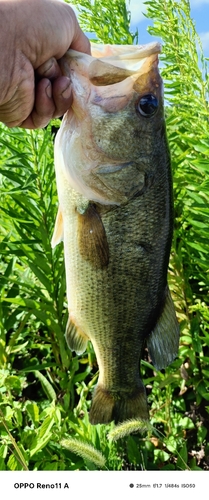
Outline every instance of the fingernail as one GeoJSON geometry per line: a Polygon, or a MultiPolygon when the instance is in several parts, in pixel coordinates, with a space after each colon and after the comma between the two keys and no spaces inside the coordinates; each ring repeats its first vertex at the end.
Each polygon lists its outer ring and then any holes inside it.
{"type": "Polygon", "coordinates": [[[52,97],[52,90],[51,83],[49,83],[45,90],[47,97],[51,99],[52,97]]]}
{"type": "Polygon", "coordinates": [[[56,59],[52,58],[50,59],[41,66],[43,74],[48,72],[48,71],[52,69],[55,64],[55,60],[56,59]]]}
{"type": "Polygon", "coordinates": [[[71,86],[70,83],[62,93],[62,96],[66,99],[68,99],[71,95],[71,86]]]}

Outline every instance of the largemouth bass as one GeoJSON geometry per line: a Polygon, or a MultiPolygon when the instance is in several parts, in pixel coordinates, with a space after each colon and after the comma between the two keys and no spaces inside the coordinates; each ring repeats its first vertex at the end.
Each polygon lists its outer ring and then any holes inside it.
{"type": "Polygon", "coordinates": [[[159,43],[142,46],[95,46],[92,56],[69,50],[60,62],[63,73],[71,78],[73,97],[72,107],[65,115],[55,141],[55,167],[59,206],[52,243],[53,247],[63,239],[64,248],[69,316],[66,329],[66,338],[69,348],[79,354],[85,351],[89,339],[93,344],[99,368],[99,380],[93,395],[89,418],[92,424],[124,421],[133,418],[148,420],[149,414],[145,389],[140,377],[140,361],[146,340],[151,359],[157,370],[166,367],[177,356],[179,340],[179,328],[167,282],[167,271],[172,238],[173,218],[172,186],[170,158],[166,135],[163,106],[162,83],[158,68],[159,43]]]}

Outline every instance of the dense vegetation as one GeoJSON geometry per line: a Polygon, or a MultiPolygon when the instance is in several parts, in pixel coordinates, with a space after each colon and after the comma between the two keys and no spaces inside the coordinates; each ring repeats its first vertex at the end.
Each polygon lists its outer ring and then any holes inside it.
{"type": "MultiPolygon", "coordinates": [[[[179,357],[163,372],[154,371],[145,352],[142,368],[142,376],[146,386],[150,408],[151,428],[145,433],[134,433],[121,437],[123,430],[118,434],[114,424],[91,426],[87,418],[91,395],[98,376],[95,357],[91,344],[83,355],[78,357],[67,350],[63,334],[67,318],[62,244],[52,250],[50,244],[57,207],[57,200],[53,161],[53,137],[59,120],[52,122],[46,130],[30,131],[0,127],[1,238],[0,291],[0,470],[135,470],[182,470],[209,469],[209,343],[208,280],[209,258],[208,253],[209,219],[208,172],[209,154],[208,93],[209,87],[208,64],[202,53],[201,44],[190,16],[189,1],[156,0],[147,2],[147,16],[154,21],[149,33],[162,39],[161,71],[165,86],[167,132],[171,151],[174,184],[175,228],[169,271],[169,280],[181,329],[179,357]]],[[[96,33],[97,39],[104,43],[135,43],[138,35],[129,32],[130,14],[123,0],[109,1],[78,0],[70,3],[80,4],[80,20],[85,31],[96,33]]]]}

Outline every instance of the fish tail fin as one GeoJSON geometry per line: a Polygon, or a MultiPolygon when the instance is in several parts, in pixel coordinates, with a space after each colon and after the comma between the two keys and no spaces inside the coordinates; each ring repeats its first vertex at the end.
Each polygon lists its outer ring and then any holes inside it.
{"type": "Polygon", "coordinates": [[[76,352],[76,354],[82,354],[86,349],[88,340],[89,340],[85,333],[77,326],[74,320],[70,317],[69,318],[66,327],[65,336],[67,344],[70,350],[76,352]]]}
{"type": "Polygon", "coordinates": [[[93,395],[92,404],[89,415],[89,419],[91,424],[95,425],[99,423],[102,424],[106,424],[114,420],[116,423],[125,421],[131,419],[149,420],[149,415],[145,388],[142,384],[133,392],[114,391],[109,391],[99,384],[98,384],[93,395]]]}
{"type": "Polygon", "coordinates": [[[178,354],[179,342],[179,327],[176,315],[172,298],[170,292],[169,288],[167,288],[167,293],[165,302],[163,310],[153,330],[149,336],[147,340],[147,345],[150,356],[155,367],[159,370],[163,369],[167,366],[176,358],[178,354]]]}

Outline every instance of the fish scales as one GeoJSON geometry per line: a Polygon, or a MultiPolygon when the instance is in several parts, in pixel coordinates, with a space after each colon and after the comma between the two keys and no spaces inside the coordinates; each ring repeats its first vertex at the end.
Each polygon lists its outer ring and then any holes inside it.
{"type": "MultiPolygon", "coordinates": [[[[153,363],[159,368],[164,367],[174,359],[178,350],[179,329],[167,282],[167,271],[172,238],[173,216],[172,185],[169,150],[166,137],[160,77],[157,68],[156,52],[160,50],[155,44],[138,71],[120,81],[115,68],[116,83],[107,84],[109,67],[105,70],[103,62],[100,83],[105,74],[105,85],[99,87],[91,83],[88,69],[93,58],[71,51],[62,60],[63,73],[71,76],[74,97],[73,108],[65,116],[55,144],[55,161],[59,208],[52,244],[54,247],[63,237],[65,261],[69,318],[66,329],[66,339],[69,347],[79,353],[84,351],[89,339],[93,344],[99,368],[99,380],[93,395],[90,418],[92,424],[122,421],[131,418],[149,419],[148,408],[144,386],[140,378],[140,361],[146,340],[153,363]],[[147,100],[155,99],[157,109],[149,116],[140,115],[137,108],[139,98],[145,97],[145,109],[147,100]]],[[[143,47],[138,59],[143,61],[143,47]]],[[[98,75],[94,73],[92,78],[96,79],[98,75]]]]}

